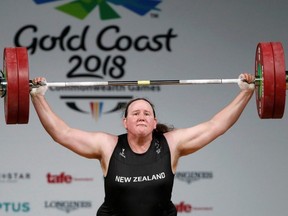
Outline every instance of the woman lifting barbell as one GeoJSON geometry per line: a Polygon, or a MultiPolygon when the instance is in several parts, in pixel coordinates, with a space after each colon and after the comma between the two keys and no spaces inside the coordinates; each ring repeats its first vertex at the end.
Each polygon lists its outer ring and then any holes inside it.
{"type": "Polygon", "coordinates": [[[154,108],[151,102],[144,98],[138,98],[133,100],[128,103],[123,117],[123,124],[127,133],[120,135],[114,135],[102,132],[88,132],[71,127],[52,111],[44,96],[47,89],[47,85],[42,85],[47,81],[42,77],[36,78],[31,81],[36,85],[42,83],[39,87],[31,89],[30,93],[34,107],[43,126],[50,136],[58,143],[83,157],[97,159],[100,161],[101,166],[105,180],[105,201],[98,210],[97,216],[173,216],[177,215],[177,211],[171,200],[173,182],[179,159],[183,156],[191,154],[202,148],[227,131],[238,119],[254,93],[254,75],[246,74],[240,74],[238,84],[241,90],[239,94],[224,108],[209,120],[200,124],[187,128],[174,129],[158,123],[154,108]]]}

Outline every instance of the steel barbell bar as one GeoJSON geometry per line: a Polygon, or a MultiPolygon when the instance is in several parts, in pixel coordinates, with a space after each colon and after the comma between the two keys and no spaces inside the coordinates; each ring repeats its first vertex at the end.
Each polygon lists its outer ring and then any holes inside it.
{"type": "MultiPolygon", "coordinates": [[[[83,87],[104,86],[137,86],[158,85],[186,85],[207,84],[229,84],[238,83],[238,79],[193,79],[191,80],[148,80],[126,81],[106,81],[90,82],[84,81],[86,82],[48,82],[45,84],[49,87],[83,87]]],[[[30,86],[33,88],[33,84],[30,86]]],[[[37,85],[34,87],[38,87],[37,85]]]]}

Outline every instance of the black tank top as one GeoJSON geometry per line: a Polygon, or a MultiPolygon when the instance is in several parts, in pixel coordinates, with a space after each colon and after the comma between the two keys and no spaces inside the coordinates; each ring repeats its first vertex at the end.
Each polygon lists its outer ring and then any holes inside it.
{"type": "Polygon", "coordinates": [[[134,153],[129,146],[127,139],[127,133],[119,136],[118,142],[114,150],[110,160],[107,175],[104,179],[105,189],[105,200],[97,212],[97,216],[176,216],[177,212],[175,207],[171,201],[171,196],[174,179],[174,175],[171,168],[171,159],[169,147],[165,138],[163,135],[154,135],[153,139],[149,148],[146,153],[140,154],[134,153]]]}

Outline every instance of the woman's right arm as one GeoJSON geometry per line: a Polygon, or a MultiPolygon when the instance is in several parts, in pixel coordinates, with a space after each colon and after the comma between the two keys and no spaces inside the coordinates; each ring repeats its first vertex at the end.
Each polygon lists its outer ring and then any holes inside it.
{"type": "MultiPolygon", "coordinates": [[[[52,138],[56,142],[76,153],[84,157],[89,158],[94,158],[101,159],[107,150],[102,148],[109,148],[109,143],[112,144],[116,143],[117,139],[117,136],[105,133],[99,132],[88,132],[78,129],[72,128],[63,121],[57,114],[53,112],[49,105],[44,96],[47,89],[46,84],[37,88],[32,88],[30,93],[32,102],[36,112],[43,126],[47,132],[52,138]]],[[[47,81],[43,78],[35,78],[32,82],[35,84],[47,81]]]]}

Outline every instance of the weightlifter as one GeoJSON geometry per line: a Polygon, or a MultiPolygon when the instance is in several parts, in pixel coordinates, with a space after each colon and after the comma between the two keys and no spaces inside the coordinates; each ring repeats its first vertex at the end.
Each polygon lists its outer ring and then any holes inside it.
{"type": "MultiPolygon", "coordinates": [[[[187,128],[174,129],[158,123],[153,105],[151,102],[144,98],[138,98],[129,102],[124,113],[123,120],[123,124],[127,133],[120,135],[115,135],[102,132],[89,132],[70,127],[58,116],[54,113],[45,99],[44,95],[48,87],[43,85],[37,88],[33,88],[30,92],[33,104],[43,126],[54,141],[76,153],[84,157],[99,160],[102,168],[104,178],[105,196],[104,202],[98,210],[97,216],[176,216],[177,212],[175,207],[171,201],[171,197],[174,177],[179,159],[183,156],[191,154],[202,148],[227,131],[238,119],[254,93],[254,75],[244,73],[240,75],[238,84],[241,91],[229,104],[209,120],[200,124],[187,128]]],[[[42,76],[31,80],[35,84],[45,83],[47,81],[42,76]]]]}

